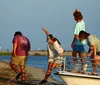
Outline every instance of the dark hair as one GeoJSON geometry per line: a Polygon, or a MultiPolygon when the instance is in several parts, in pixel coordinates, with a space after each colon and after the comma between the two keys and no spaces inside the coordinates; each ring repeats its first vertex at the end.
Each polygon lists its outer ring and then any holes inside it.
{"type": "Polygon", "coordinates": [[[73,14],[73,15],[75,18],[75,20],[82,20],[83,18],[83,17],[80,11],[75,11],[73,14]]]}
{"type": "Polygon", "coordinates": [[[56,41],[61,45],[60,41],[56,38],[55,37],[55,41],[56,41]]]}
{"type": "Polygon", "coordinates": [[[51,34],[50,34],[47,36],[51,39],[53,39],[55,37],[51,34]]]}
{"type": "Polygon", "coordinates": [[[88,33],[82,30],[81,32],[80,30],[79,37],[82,35],[86,35],[88,33]]]}
{"type": "Polygon", "coordinates": [[[19,31],[16,31],[14,35],[14,36],[18,35],[22,35],[23,34],[19,31]]]}
{"type": "Polygon", "coordinates": [[[47,36],[55,42],[56,41],[61,45],[60,41],[51,34],[50,34],[47,36]]]}

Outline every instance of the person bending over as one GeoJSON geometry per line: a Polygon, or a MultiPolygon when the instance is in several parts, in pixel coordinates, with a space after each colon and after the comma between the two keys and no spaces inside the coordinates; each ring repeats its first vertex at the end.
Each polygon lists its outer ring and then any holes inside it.
{"type": "Polygon", "coordinates": [[[90,52],[92,52],[90,56],[93,69],[93,74],[96,74],[96,65],[100,67],[100,39],[96,37],[96,36],[84,31],[80,31],[79,36],[80,41],[82,41],[86,39],[87,41],[87,45],[88,43],[89,49],[87,54],[87,58],[89,56],[90,52]]]}

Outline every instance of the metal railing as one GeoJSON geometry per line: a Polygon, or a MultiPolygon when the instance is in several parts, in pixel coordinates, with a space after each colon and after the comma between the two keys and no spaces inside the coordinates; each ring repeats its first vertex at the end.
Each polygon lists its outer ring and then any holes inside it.
{"type": "MultiPolygon", "coordinates": [[[[82,58],[76,57],[69,57],[69,58],[68,60],[68,56],[64,56],[63,61],[62,59],[63,63],[63,65],[62,63],[63,67],[64,68],[60,67],[62,70],[63,71],[72,70],[74,66],[73,58],[76,58],[78,62],[79,66],[79,68],[82,68],[83,67],[82,64],[81,59],[84,59],[86,61],[83,63],[88,65],[87,68],[88,68],[87,71],[91,71],[92,72],[93,71],[92,64],[96,64],[95,63],[91,63],[91,60],[100,60],[98,59],[91,59],[86,57],[82,58]],[[69,67],[69,68],[68,69],[68,67],[69,67]]],[[[97,72],[100,72],[100,69],[97,65],[96,70],[97,68],[97,72]]],[[[80,70],[82,69],[78,69],[80,70]]]]}

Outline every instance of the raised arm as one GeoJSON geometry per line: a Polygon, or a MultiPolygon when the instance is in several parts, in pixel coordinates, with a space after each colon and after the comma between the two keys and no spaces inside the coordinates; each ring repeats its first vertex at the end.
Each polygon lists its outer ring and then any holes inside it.
{"type": "Polygon", "coordinates": [[[44,34],[49,35],[50,34],[46,29],[45,27],[42,27],[42,30],[46,33],[44,34]]]}

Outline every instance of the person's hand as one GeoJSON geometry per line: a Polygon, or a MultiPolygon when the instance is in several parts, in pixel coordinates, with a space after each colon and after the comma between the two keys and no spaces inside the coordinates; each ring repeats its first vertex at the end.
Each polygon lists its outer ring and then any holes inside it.
{"type": "Polygon", "coordinates": [[[98,56],[94,55],[94,59],[97,59],[97,57],[98,56]]]}
{"type": "Polygon", "coordinates": [[[63,53],[60,53],[60,57],[63,57],[63,53]]]}
{"type": "Polygon", "coordinates": [[[16,54],[12,54],[13,58],[14,57],[18,56],[16,54]]]}
{"type": "Polygon", "coordinates": [[[71,45],[72,49],[74,45],[74,44],[73,42],[71,45]]]}
{"type": "Polygon", "coordinates": [[[42,26],[42,30],[46,30],[44,26],[42,26]]]}
{"type": "Polygon", "coordinates": [[[89,57],[90,56],[89,53],[86,53],[86,57],[89,57]]]}
{"type": "Polygon", "coordinates": [[[18,55],[15,54],[12,56],[16,57],[18,55]]]}
{"type": "Polygon", "coordinates": [[[46,35],[49,35],[50,34],[48,30],[46,30],[46,29],[43,25],[42,27],[43,32],[44,31],[46,35]]]}
{"type": "Polygon", "coordinates": [[[17,56],[15,52],[13,53],[13,57],[16,57],[17,56]]]}

